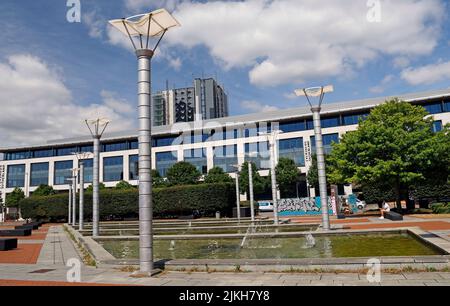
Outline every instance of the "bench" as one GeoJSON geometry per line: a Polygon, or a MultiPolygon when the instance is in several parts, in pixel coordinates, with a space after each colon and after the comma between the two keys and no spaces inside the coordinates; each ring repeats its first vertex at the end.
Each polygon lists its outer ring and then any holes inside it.
{"type": "Polygon", "coordinates": [[[17,247],[17,238],[9,238],[5,239],[0,239],[0,251],[7,251],[18,248],[17,247]]]}
{"type": "Polygon", "coordinates": [[[38,224],[34,225],[25,224],[20,226],[15,226],[15,229],[19,230],[20,229],[25,229],[38,230],[39,226],[37,225],[38,224]]]}
{"type": "Polygon", "coordinates": [[[401,214],[391,211],[389,212],[385,212],[384,215],[385,218],[393,221],[401,221],[403,220],[403,216],[401,214]]]}
{"type": "Polygon", "coordinates": [[[32,230],[30,229],[15,229],[13,230],[0,230],[0,237],[13,237],[20,236],[22,237],[27,236],[31,236],[32,232],[32,230]]]}

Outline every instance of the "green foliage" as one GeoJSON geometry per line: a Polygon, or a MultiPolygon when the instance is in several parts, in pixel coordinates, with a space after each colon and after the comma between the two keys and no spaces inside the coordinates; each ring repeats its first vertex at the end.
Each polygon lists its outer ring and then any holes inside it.
{"type": "Polygon", "coordinates": [[[337,182],[358,183],[367,185],[384,183],[395,188],[398,207],[403,194],[402,190],[406,190],[415,183],[426,179],[426,174],[436,169],[448,169],[448,155],[444,151],[449,148],[449,144],[442,143],[443,139],[448,139],[440,133],[432,133],[433,119],[427,116],[427,112],[423,107],[414,105],[394,99],[374,108],[366,120],[361,122],[357,131],[346,133],[339,144],[335,144],[328,159],[329,165],[328,173],[331,182],[337,182]]]}
{"type": "Polygon", "coordinates": [[[115,189],[122,190],[136,189],[136,187],[135,187],[129,183],[125,181],[121,181],[116,184],[115,189]]]}
{"type": "Polygon", "coordinates": [[[229,174],[225,173],[221,167],[213,167],[208,173],[205,177],[205,183],[209,184],[220,183],[233,183],[234,180],[231,178],[229,174]]]}
{"type": "Polygon", "coordinates": [[[48,185],[42,184],[31,194],[32,197],[39,196],[45,196],[52,195],[56,194],[56,192],[53,188],[53,187],[48,185]]]}
{"type": "MultiPolygon", "coordinates": [[[[101,183],[99,183],[99,190],[101,190],[106,189],[106,188],[105,184],[101,183]]],[[[85,190],[88,192],[93,192],[93,186],[92,184],[85,190]]]]}
{"type": "MultiPolygon", "coordinates": [[[[230,214],[231,209],[235,204],[235,189],[233,184],[198,184],[200,185],[180,186],[153,189],[153,212],[156,217],[171,217],[188,214],[192,214],[193,211],[198,210],[203,216],[213,216],[216,211],[220,211],[224,215],[230,214]]],[[[123,218],[137,218],[139,213],[138,206],[139,195],[136,189],[119,190],[115,189],[104,189],[100,191],[100,218],[104,220],[112,216],[123,218]]],[[[20,207],[24,218],[31,218],[41,220],[47,220],[56,221],[66,219],[68,206],[68,193],[42,197],[37,197],[24,199],[20,201],[20,207]]],[[[86,220],[90,219],[92,215],[92,193],[85,193],[85,202],[84,211],[86,220]]]]}
{"type": "MultiPolygon", "coordinates": [[[[266,188],[268,184],[268,179],[260,176],[258,172],[258,170],[255,163],[252,163],[253,188],[254,194],[262,193],[266,188]]],[[[249,194],[249,181],[248,162],[245,162],[241,167],[241,171],[239,177],[239,187],[242,194],[247,193],[248,196],[249,194]]]]}
{"type": "Polygon", "coordinates": [[[161,176],[157,170],[151,170],[152,181],[152,185],[154,188],[158,188],[167,187],[167,182],[161,176]]]}
{"type": "Polygon", "coordinates": [[[362,194],[363,192],[364,201],[369,204],[378,204],[384,201],[388,201],[388,202],[396,200],[396,193],[393,187],[388,184],[384,184],[382,183],[364,184],[361,186],[362,194]]]}
{"type": "Polygon", "coordinates": [[[286,198],[294,196],[296,193],[296,185],[299,180],[301,173],[297,166],[293,160],[288,158],[280,158],[278,164],[276,168],[276,177],[281,196],[286,198]]]}
{"type": "Polygon", "coordinates": [[[425,183],[417,184],[412,187],[412,194],[415,199],[428,199],[435,200],[446,199],[450,199],[450,184],[446,182],[441,184],[432,182],[423,182],[425,183]]]}
{"type": "Polygon", "coordinates": [[[12,192],[6,195],[6,201],[5,203],[7,207],[18,207],[20,201],[25,198],[25,195],[21,188],[16,187],[12,192]]]}
{"type": "Polygon", "coordinates": [[[190,185],[198,183],[199,177],[200,179],[201,174],[194,165],[187,162],[178,162],[171,167],[167,172],[167,179],[170,186],[185,185],[190,185]]]}
{"type": "Polygon", "coordinates": [[[435,203],[431,205],[430,204],[431,210],[432,208],[433,213],[438,214],[450,214],[450,203],[435,203]]]}
{"type": "MultiPolygon", "coordinates": [[[[307,174],[307,179],[309,186],[316,188],[318,190],[319,186],[318,169],[317,159],[317,155],[313,154],[311,158],[311,165],[307,174]]],[[[328,183],[340,184],[343,182],[339,181],[331,180],[328,174],[329,174],[328,169],[329,171],[329,164],[327,156],[325,156],[325,163],[326,167],[327,179],[328,183]]]]}

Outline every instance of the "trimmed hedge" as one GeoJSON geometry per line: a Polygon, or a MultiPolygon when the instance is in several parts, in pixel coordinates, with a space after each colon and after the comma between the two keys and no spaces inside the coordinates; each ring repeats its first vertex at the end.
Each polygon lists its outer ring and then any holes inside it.
{"type": "Polygon", "coordinates": [[[432,208],[433,213],[438,214],[450,214],[450,203],[435,203],[431,205],[430,204],[431,210],[432,208]]]}
{"type": "MultiPolygon", "coordinates": [[[[158,188],[153,190],[153,212],[154,216],[167,218],[193,214],[195,212],[203,216],[213,216],[218,210],[224,215],[230,215],[231,210],[235,203],[235,189],[234,184],[199,184],[201,185],[180,186],[164,188],[158,188]]],[[[139,196],[137,190],[121,190],[108,189],[104,190],[100,190],[100,219],[105,220],[112,217],[120,219],[123,218],[138,218],[138,200],[139,196]]],[[[68,212],[68,194],[59,194],[45,197],[32,197],[24,199],[19,202],[22,214],[24,218],[31,218],[39,220],[49,220],[53,221],[66,220],[68,212]]],[[[85,220],[90,220],[92,213],[92,193],[86,191],[85,196],[84,210],[85,220]]],[[[78,204],[77,206],[77,217],[78,215],[78,204]]]]}

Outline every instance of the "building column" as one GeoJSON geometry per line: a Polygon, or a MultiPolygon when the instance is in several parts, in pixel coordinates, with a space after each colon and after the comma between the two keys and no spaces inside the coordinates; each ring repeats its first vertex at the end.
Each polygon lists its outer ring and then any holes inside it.
{"type": "Polygon", "coordinates": [[[129,164],[129,154],[127,153],[126,152],[123,156],[123,180],[127,182],[130,182],[130,179],[129,175],[130,171],[129,164]]]}
{"type": "Polygon", "coordinates": [[[212,146],[207,146],[206,149],[206,153],[207,163],[208,173],[214,166],[214,151],[212,146]]]}

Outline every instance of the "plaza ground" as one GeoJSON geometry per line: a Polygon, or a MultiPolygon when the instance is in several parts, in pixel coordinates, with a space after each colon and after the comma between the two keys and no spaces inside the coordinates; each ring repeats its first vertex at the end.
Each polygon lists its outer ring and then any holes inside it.
{"type": "MultiPolygon", "coordinates": [[[[313,286],[317,285],[330,286],[364,286],[368,285],[381,286],[450,286],[450,273],[448,269],[440,271],[431,272],[410,270],[400,271],[389,271],[395,273],[382,273],[381,283],[370,283],[365,273],[267,273],[260,272],[236,273],[216,272],[210,273],[165,271],[152,278],[134,278],[131,273],[111,266],[103,265],[97,268],[81,264],[81,283],[69,283],[66,278],[70,267],[66,267],[67,262],[74,258],[81,260],[82,256],[64,230],[62,224],[48,224],[43,226],[29,237],[18,237],[18,248],[12,251],[0,252],[0,285],[7,286],[33,285],[38,286],[66,286],[87,285],[91,286],[114,285],[182,286],[313,286]]],[[[376,217],[355,218],[340,220],[332,219],[331,222],[334,227],[350,230],[417,227],[429,233],[438,235],[450,242],[450,215],[416,215],[406,216],[403,222],[393,222],[389,220],[380,220],[376,217]]],[[[292,223],[320,223],[320,216],[309,218],[291,218],[292,223]]],[[[3,224],[0,228],[10,228],[15,224],[3,224]]]]}

